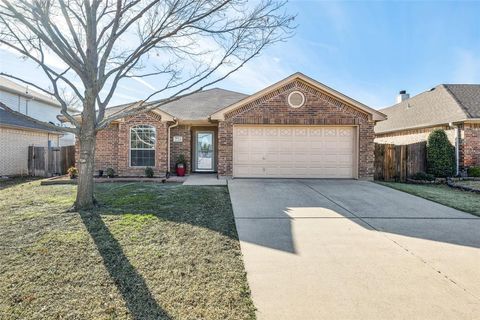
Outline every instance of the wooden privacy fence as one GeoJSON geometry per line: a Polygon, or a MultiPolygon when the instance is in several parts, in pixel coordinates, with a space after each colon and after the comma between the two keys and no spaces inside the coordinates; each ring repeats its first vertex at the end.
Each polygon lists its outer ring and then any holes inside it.
{"type": "Polygon", "coordinates": [[[399,181],[403,182],[412,175],[417,173],[426,171],[426,141],[413,144],[405,145],[381,144],[375,144],[375,170],[374,179],[376,180],[391,181],[399,181]]]}
{"type": "Polygon", "coordinates": [[[43,147],[29,146],[28,153],[28,167],[29,175],[34,176],[39,176],[48,177],[50,176],[66,174],[68,168],[75,165],[75,146],[56,147],[50,148],[43,147]]]}

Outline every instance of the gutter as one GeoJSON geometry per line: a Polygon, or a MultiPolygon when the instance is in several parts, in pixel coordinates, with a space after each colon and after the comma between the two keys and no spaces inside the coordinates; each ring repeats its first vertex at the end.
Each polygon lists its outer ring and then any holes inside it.
{"type": "Polygon", "coordinates": [[[166,176],[167,180],[170,176],[170,172],[171,154],[170,152],[171,142],[170,136],[171,138],[171,128],[177,127],[179,125],[179,121],[175,118],[174,119],[175,123],[169,126],[168,125],[167,142],[167,169],[166,176]]]}
{"type": "Polygon", "coordinates": [[[455,128],[455,148],[456,168],[456,176],[459,176],[460,174],[460,142],[461,130],[459,125],[454,123],[449,123],[449,126],[453,128],[455,128]]]}

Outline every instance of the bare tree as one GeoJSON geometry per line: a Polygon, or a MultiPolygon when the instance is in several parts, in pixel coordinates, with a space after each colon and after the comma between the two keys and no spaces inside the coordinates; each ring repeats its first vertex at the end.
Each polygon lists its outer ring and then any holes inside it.
{"type": "Polygon", "coordinates": [[[294,29],[292,16],[284,11],[285,2],[272,0],[260,0],[251,2],[243,0],[57,0],[0,0],[0,44],[35,62],[52,83],[49,88],[40,87],[33,81],[6,74],[55,97],[61,104],[61,113],[73,126],[67,130],[76,134],[80,145],[79,177],[75,209],[86,209],[94,207],[93,185],[95,145],[97,132],[108,126],[111,122],[124,117],[153,109],[226,78],[262,51],[265,47],[288,38],[294,29]],[[128,78],[155,79],[161,86],[146,95],[144,99],[119,112],[106,116],[105,109],[114,95],[120,82],[128,78]],[[70,114],[61,91],[66,89],[78,99],[82,108],[81,117],[70,114]],[[65,67],[54,66],[47,61],[52,56],[60,60],[65,67]],[[159,103],[148,103],[152,97],[161,94],[163,98],[159,103]]]}

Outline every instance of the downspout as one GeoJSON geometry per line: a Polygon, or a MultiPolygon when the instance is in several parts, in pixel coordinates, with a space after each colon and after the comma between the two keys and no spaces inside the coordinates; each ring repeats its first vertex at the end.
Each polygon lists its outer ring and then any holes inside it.
{"type": "Polygon", "coordinates": [[[460,127],[456,124],[450,123],[449,126],[455,129],[455,148],[456,168],[456,176],[459,176],[460,174],[460,158],[459,160],[460,154],[460,134],[461,136],[460,127]]]}
{"type": "Polygon", "coordinates": [[[173,128],[179,125],[179,124],[178,120],[174,118],[175,121],[176,122],[168,127],[167,142],[167,172],[166,174],[167,180],[170,176],[170,169],[171,157],[170,153],[171,139],[170,141],[171,133],[171,128],[173,128]]]}

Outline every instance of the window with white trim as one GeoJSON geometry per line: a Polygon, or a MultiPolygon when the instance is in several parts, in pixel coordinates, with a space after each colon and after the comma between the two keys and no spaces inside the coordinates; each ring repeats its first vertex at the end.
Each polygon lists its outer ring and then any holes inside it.
{"type": "Polygon", "coordinates": [[[149,166],[151,167],[155,166],[155,156],[156,134],[155,128],[151,126],[147,125],[138,125],[130,128],[130,165],[133,167],[145,167],[149,166]]]}

